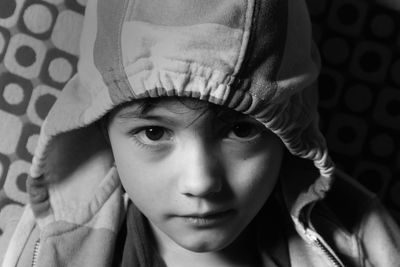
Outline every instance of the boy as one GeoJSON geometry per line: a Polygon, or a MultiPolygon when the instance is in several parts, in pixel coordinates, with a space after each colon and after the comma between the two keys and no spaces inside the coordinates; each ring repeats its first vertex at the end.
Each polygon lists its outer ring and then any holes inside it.
{"type": "Polygon", "coordinates": [[[327,153],[324,139],[318,129],[315,82],[319,68],[319,57],[312,42],[307,11],[303,1],[201,0],[154,0],[150,1],[90,0],[86,10],[78,72],[66,86],[44,122],[32,165],[29,186],[30,201],[15,232],[4,262],[4,266],[242,266],[397,266],[400,261],[400,235],[397,226],[373,196],[335,169],[327,153]]]}

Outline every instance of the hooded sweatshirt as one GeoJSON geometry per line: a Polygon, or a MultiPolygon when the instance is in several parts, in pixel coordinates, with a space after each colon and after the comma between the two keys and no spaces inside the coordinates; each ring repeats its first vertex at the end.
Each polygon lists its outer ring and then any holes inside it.
{"type": "MultiPolygon", "coordinates": [[[[30,266],[29,257],[35,266],[110,266],[113,259],[118,236],[125,221],[128,199],[121,186],[111,150],[96,122],[118,105],[139,99],[163,97],[190,97],[230,108],[253,117],[280,138],[290,154],[283,163],[279,190],[294,233],[288,240],[290,266],[399,266],[400,235],[396,225],[375,197],[334,168],[318,125],[316,80],[320,69],[319,55],[311,37],[311,27],[305,2],[299,0],[88,0],[80,46],[80,56],[77,73],[66,85],[44,122],[32,162],[28,184],[30,200],[16,229],[2,266],[30,266]]],[[[272,260],[268,264],[280,266],[272,260]]]]}

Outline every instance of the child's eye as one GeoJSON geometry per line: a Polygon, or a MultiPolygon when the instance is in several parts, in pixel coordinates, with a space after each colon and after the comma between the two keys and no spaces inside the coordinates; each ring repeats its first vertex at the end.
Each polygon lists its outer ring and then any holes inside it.
{"type": "Polygon", "coordinates": [[[244,141],[248,141],[259,136],[262,132],[263,130],[262,126],[259,125],[253,122],[245,121],[241,122],[239,122],[234,125],[233,126],[228,134],[228,137],[237,140],[244,141]]]}
{"type": "Polygon", "coordinates": [[[172,140],[172,133],[167,129],[163,127],[157,126],[147,126],[149,127],[144,127],[140,129],[132,131],[131,133],[135,138],[138,141],[142,144],[149,145],[157,145],[163,142],[172,140]]]}
{"type": "Polygon", "coordinates": [[[157,141],[163,138],[165,134],[165,130],[163,128],[159,127],[153,127],[143,130],[143,131],[146,138],[152,141],[157,141]]]}

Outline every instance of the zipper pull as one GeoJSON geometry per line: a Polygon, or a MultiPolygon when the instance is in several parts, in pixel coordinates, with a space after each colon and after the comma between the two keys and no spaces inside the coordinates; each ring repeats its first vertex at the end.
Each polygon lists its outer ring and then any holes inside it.
{"type": "Polygon", "coordinates": [[[309,229],[306,229],[305,234],[310,244],[311,244],[318,248],[329,260],[332,264],[333,266],[338,267],[345,267],[345,266],[340,260],[322,240],[318,234],[313,231],[309,229]]]}

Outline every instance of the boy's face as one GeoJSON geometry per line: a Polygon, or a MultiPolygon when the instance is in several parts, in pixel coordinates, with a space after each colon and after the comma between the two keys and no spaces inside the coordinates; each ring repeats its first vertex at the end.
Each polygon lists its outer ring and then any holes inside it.
{"type": "Polygon", "coordinates": [[[157,239],[162,242],[177,245],[192,251],[203,252],[216,251],[226,247],[234,241],[256,215],[270,195],[277,180],[283,152],[283,146],[276,136],[255,120],[239,113],[225,109],[216,112],[212,107],[195,100],[163,99],[156,104],[145,107],[136,103],[119,109],[112,115],[108,125],[109,136],[117,168],[123,185],[130,198],[149,220],[157,239]]]}

